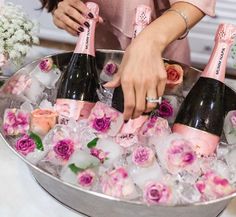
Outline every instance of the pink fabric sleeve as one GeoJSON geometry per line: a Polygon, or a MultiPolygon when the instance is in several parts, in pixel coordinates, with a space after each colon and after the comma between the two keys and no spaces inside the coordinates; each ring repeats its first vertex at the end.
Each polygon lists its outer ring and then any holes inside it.
{"type": "Polygon", "coordinates": [[[215,16],[215,8],[216,0],[170,0],[170,3],[171,5],[177,2],[186,2],[191,4],[197,7],[206,14],[210,16],[215,16]]]}

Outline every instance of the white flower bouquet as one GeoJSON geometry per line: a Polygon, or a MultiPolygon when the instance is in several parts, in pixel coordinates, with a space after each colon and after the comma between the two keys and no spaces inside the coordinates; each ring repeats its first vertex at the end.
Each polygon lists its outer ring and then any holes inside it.
{"type": "Polygon", "coordinates": [[[27,15],[23,12],[22,7],[18,5],[14,5],[13,3],[6,3],[1,6],[0,4],[0,68],[4,65],[9,61],[16,66],[22,65],[25,56],[26,56],[33,44],[38,44],[39,40],[37,36],[38,28],[38,24],[27,17],[27,15]]]}

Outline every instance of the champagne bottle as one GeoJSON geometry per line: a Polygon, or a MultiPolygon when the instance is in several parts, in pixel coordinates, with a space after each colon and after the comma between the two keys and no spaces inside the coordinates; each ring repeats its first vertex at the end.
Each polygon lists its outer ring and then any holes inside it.
{"type": "MultiPolygon", "coordinates": [[[[149,6],[143,5],[139,5],[136,9],[136,11],[134,23],[134,29],[132,39],[135,39],[140,32],[148,25],[150,24],[151,20],[151,9],[149,6]]],[[[121,112],[125,111],[124,110],[124,99],[123,92],[121,86],[115,88],[113,95],[112,103],[112,107],[116,109],[121,112]]]]}
{"type": "Polygon", "coordinates": [[[74,118],[76,120],[86,118],[89,116],[91,110],[95,104],[98,100],[97,90],[99,83],[95,60],[95,48],[94,43],[95,33],[95,29],[99,14],[99,9],[98,5],[92,2],[87,2],[86,4],[89,9],[94,16],[94,19],[87,19],[90,25],[88,28],[84,28],[84,32],[81,32],[79,37],[77,43],[76,47],[73,53],[67,68],[62,78],[62,80],[58,90],[56,103],[57,109],[62,119],[74,118]]]}
{"type": "Polygon", "coordinates": [[[224,102],[225,88],[224,81],[228,55],[231,47],[234,41],[234,37],[236,36],[236,26],[229,24],[220,24],[215,37],[215,45],[209,61],[199,79],[190,91],[181,106],[173,126],[173,132],[182,134],[187,138],[191,140],[197,153],[203,155],[209,155],[215,152],[218,143],[219,143],[223,127],[224,115],[224,102]]]}

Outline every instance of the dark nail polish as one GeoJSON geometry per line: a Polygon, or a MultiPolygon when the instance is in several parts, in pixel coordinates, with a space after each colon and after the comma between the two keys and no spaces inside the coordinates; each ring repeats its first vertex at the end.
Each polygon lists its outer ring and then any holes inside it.
{"type": "Polygon", "coordinates": [[[80,34],[80,32],[77,32],[77,36],[81,35],[80,34]]]}
{"type": "Polygon", "coordinates": [[[124,120],[125,125],[127,122],[128,124],[128,120],[124,120]]]}
{"type": "Polygon", "coordinates": [[[90,11],[88,15],[91,19],[94,18],[94,16],[90,11]]]}
{"type": "Polygon", "coordinates": [[[85,26],[89,28],[90,26],[90,24],[86,21],[84,24],[85,26]]]}
{"type": "Polygon", "coordinates": [[[79,27],[78,29],[81,33],[82,31],[83,33],[84,29],[83,27],[79,27]]]}

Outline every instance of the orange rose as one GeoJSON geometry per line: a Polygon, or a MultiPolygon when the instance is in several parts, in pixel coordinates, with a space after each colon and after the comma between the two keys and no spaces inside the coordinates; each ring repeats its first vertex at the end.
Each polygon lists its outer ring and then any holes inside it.
{"type": "Polygon", "coordinates": [[[41,136],[45,136],[49,131],[49,130],[53,128],[56,123],[57,118],[58,114],[55,112],[51,110],[43,109],[37,109],[31,112],[31,122],[30,127],[33,132],[38,134],[41,136]]]}
{"type": "Polygon", "coordinates": [[[179,84],[183,82],[183,74],[184,72],[181,66],[176,64],[165,64],[165,68],[167,73],[167,85],[172,86],[179,84]]]}

